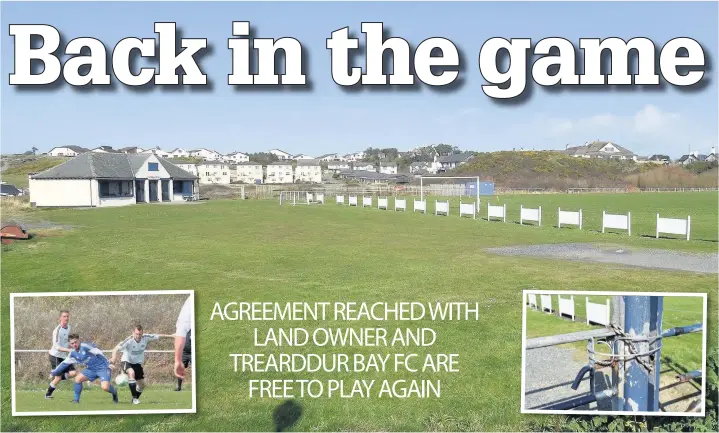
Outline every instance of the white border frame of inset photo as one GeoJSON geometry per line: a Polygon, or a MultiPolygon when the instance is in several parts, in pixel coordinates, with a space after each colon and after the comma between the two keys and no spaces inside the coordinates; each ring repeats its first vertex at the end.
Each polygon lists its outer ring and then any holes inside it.
{"type": "Polygon", "coordinates": [[[10,337],[11,359],[11,376],[12,416],[49,416],[72,415],[132,415],[155,414],[196,414],[197,389],[196,382],[197,371],[196,362],[195,332],[196,328],[195,317],[195,303],[194,290],[149,290],[147,291],[103,291],[85,292],[81,291],[73,292],[44,292],[22,293],[10,293],[10,337]],[[192,389],[192,407],[188,409],[154,409],[78,411],[66,411],[20,412],[16,410],[15,355],[15,323],[14,318],[15,308],[15,298],[26,297],[97,296],[127,296],[130,295],[189,295],[192,303],[192,337],[191,341],[192,389]]]}
{"type": "Polygon", "coordinates": [[[572,415],[611,416],[652,416],[663,417],[667,416],[694,417],[705,417],[706,393],[706,382],[707,326],[707,309],[708,297],[707,293],[690,293],[644,292],[589,291],[555,290],[524,289],[522,296],[522,330],[521,405],[520,414],[554,414],[568,416],[572,415]],[[526,391],[525,372],[526,350],[526,319],[528,307],[528,294],[562,295],[567,296],[573,295],[592,296],[651,296],[674,297],[694,297],[703,299],[702,336],[702,361],[701,412],[658,412],[640,411],[636,412],[624,411],[551,410],[537,409],[527,409],[525,397],[526,391]]]}

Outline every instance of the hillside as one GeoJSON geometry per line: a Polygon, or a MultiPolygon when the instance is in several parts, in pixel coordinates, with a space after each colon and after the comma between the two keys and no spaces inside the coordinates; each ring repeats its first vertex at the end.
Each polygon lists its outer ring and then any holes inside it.
{"type": "Polygon", "coordinates": [[[66,157],[54,157],[42,155],[41,156],[29,155],[2,155],[1,159],[0,178],[5,182],[16,185],[18,187],[24,188],[28,186],[28,174],[40,172],[56,166],[68,160],[66,157]]]}
{"type": "Polygon", "coordinates": [[[716,165],[704,168],[701,172],[688,168],[673,166],[664,167],[651,164],[638,164],[632,161],[589,159],[571,157],[555,152],[527,152],[504,151],[488,153],[478,153],[474,159],[452,171],[453,176],[479,176],[484,179],[494,181],[497,186],[508,188],[539,188],[556,189],[606,187],[717,187],[717,172],[716,165]]]}

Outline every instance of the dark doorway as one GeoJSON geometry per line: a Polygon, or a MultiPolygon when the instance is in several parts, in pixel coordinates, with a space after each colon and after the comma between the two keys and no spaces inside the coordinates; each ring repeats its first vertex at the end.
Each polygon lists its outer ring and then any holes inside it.
{"type": "Polygon", "coordinates": [[[135,183],[136,203],[145,202],[145,192],[144,185],[145,181],[143,180],[136,180],[135,183]]]}
{"type": "Polygon", "coordinates": [[[161,191],[162,201],[170,201],[169,188],[169,180],[161,180],[161,191]]]}
{"type": "Polygon", "coordinates": [[[149,200],[150,202],[154,202],[158,201],[158,181],[156,180],[153,180],[149,181],[149,200]]]}

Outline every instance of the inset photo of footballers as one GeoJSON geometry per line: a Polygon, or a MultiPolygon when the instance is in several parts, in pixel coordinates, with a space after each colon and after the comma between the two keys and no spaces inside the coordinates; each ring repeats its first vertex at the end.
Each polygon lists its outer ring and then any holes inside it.
{"type": "Polygon", "coordinates": [[[55,415],[165,413],[196,413],[194,361],[194,291],[154,291],[19,293],[11,293],[12,416],[55,415]]]}

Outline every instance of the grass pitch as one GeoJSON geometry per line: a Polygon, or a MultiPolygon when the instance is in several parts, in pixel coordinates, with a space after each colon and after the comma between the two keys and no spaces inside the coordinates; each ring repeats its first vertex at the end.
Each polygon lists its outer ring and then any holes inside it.
{"type": "MultiPolygon", "coordinates": [[[[219,201],[187,205],[140,205],[114,209],[38,211],[27,216],[75,226],[64,234],[13,244],[2,253],[2,366],[9,365],[9,292],[71,291],[126,290],[195,289],[196,302],[197,415],[169,415],[20,418],[10,417],[10,369],[2,369],[2,423],[5,430],[61,431],[77,430],[108,431],[174,430],[255,431],[275,430],[271,413],[283,400],[248,398],[248,379],[301,379],[309,375],[234,373],[230,353],[280,351],[269,348],[253,348],[252,329],[292,324],[209,321],[215,302],[250,301],[424,301],[478,301],[482,309],[479,322],[411,323],[436,329],[437,341],[431,352],[459,353],[459,372],[432,375],[346,374],[313,373],[309,379],[441,379],[442,398],[411,399],[298,399],[303,413],[293,431],[342,431],[523,430],[540,416],[520,415],[521,387],[522,289],[701,292],[709,294],[708,311],[716,311],[717,275],[630,268],[613,265],[491,255],[483,248],[508,245],[569,242],[594,242],[706,252],[717,252],[717,193],[668,193],[656,194],[503,196],[492,203],[508,202],[508,223],[435,216],[339,206],[330,201],[324,206],[279,206],[278,201],[219,201]],[[656,211],[675,217],[692,216],[692,240],[644,238],[641,234],[653,235],[656,211]],[[602,208],[618,213],[632,211],[633,236],[597,233],[602,208]],[[584,230],[553,228],[557,205],[570,210],[581,207],[586,219],[584,230]],[[516,224],[520,205],[543,205],[543,227],[523,227],[516,224]]],[[[716,315],[709,314],[708,350],[717,350],[716,315]]],[[[400,326],[408,324],[354,322],[351,326],[400,326]]],[[[387,352],[395,349],[358,348],[347,352],[387,352]]],[[[338,325],[301,323],[306,329],[338,325]]]]}
{"type": "Polygon", "coordinates": [[[141,411],[145,410],[188,409],[192,408],[192,388],[183,386],[183,391],[177,392],[168,386],[152,386],[143,391],[140,399],[141,403],[137,405],[131,404],[132,397],[127,386],[117,387],[119,400],[117,404],[113,403],[111,395],[103,391],[97,385],[92,389],[84,389],[79,404],[73,404],[74,393],[72,384],[61,383],[53,394],[53,399],[45,399],[45,389],[18,389],[16,396],[16,408],[18,412],[92,411],[133,410],[141,411]]]}

